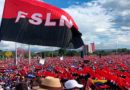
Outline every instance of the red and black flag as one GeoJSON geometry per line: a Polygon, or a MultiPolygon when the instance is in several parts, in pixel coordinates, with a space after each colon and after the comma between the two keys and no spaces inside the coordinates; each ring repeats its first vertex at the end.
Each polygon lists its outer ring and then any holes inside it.
{"type": "Polygon", "coordinates": [[[5,0],[4,10],[2,20],[1,26],[0,28],[1,40],[13,41],[23,43],[35,45],[49,46],[53,46],[66,48],[69,47],[74,48],[78,48],[82,46],[83,44],[83,42],[81,38],[82,35],[81,34],[78,30],[78,28],[71,16],[64,11],[54,6],[35,0],[5,0]]]}

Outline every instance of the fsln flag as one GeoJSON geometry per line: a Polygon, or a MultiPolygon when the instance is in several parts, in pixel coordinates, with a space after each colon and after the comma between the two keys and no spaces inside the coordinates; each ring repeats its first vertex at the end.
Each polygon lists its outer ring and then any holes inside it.
{"type": "Polygon", "coordinates": [[[69,14],[62,10],[54,6],[47,4],[47,3],[36,0],[5,0],[4,10],[2,18],[2,21],[0,29],[1,39],[3,40],[12,41],[29,44],[47,46],[53,46],[67,48],[67,47],[78,48],[82,46],[83,44],[83,42],[81,38],[82,35],[81,34],[78,30],[78,28],[72,17],[69,14]]]}

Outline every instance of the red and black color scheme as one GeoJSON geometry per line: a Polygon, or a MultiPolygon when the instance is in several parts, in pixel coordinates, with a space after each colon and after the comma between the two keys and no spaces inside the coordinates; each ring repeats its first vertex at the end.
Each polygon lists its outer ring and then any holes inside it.
{"type": "Polygon", "coordinates": [[[1,40],[13,41],[23,43],[35,45],[49,46],[53,46],[67,48],[78,48],[82,46],[83,44],[83,42],[81,38],[82,35],[81,34],[78,30],[78,28],[71,16],[69,15],[64,11],[58,8],[40,1],[32,0],[5,0],[5,4],[4,9],[1,26],[0,28],[1,40]]]}

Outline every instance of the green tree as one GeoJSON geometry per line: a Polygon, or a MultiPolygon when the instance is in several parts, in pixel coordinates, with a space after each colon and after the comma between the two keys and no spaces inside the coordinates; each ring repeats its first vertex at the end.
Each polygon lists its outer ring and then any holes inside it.
{"type": "Polygon", "coordinates": [[[66,54],[67,53],[66,49],[62,48],[60,49],[59,50],[59,55],[61,56],[66,54]]]}

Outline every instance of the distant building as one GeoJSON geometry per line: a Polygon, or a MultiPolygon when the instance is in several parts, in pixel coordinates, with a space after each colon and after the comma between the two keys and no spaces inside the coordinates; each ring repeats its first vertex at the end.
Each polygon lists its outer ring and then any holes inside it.
{"type": "Polygon", "coordinates": [[[83,50],[84,55],[88,55],[88,48],[89,46],[88,45],[84,45],[83,50]]]}

